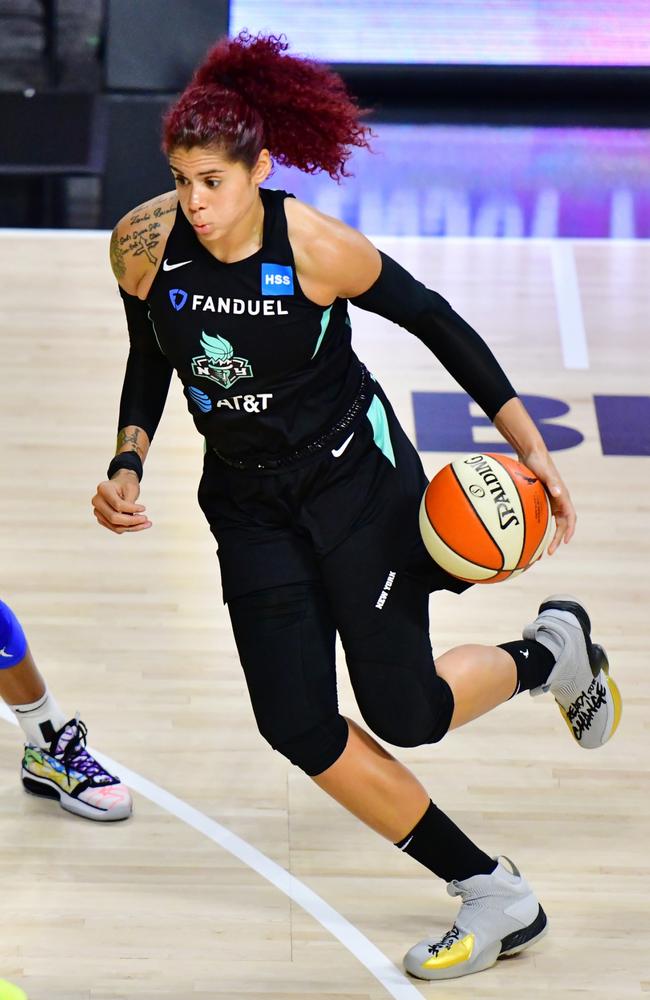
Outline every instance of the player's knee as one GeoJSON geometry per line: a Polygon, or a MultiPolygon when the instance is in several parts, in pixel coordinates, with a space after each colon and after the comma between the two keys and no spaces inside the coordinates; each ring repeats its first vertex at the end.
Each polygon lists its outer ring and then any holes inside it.
{"type": "Polygon", "coordinates": [[[366,723],[375,735],[394,746],[409,748],[439,742],[449,730],[454,706],[451,690],[446,682],[434,673],[425,687],[408,669],[384,664],[365,665],[362,675],[372,680],[367,683],[356,681],[355,693],[360,710],[366,723]]]}
{"type": "Polygon", "coordinates": [[[261,734],[273,748],[284,756],[293,764],[312,777],[320,774],[334,764],[344,751],[348,737],[348,726],[346,720],[338,714],[325,721],[321,722],[298,734],[283,735],[264,731],[260,728],[261,734]]]}

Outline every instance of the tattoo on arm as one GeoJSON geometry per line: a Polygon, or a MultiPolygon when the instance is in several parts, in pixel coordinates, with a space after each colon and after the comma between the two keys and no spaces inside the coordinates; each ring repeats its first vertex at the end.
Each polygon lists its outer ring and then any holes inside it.
{"type": "Polygon", "coordinates": [[[126,274],[126,266],[124,260],[125,254],[122,248],[120,239],[118,237],[116,230],[114,230],[111,236],[110,247],[110,259],[113,272],[118,281],[126,274]]]}
{"type": "Polygon", "coordinates": [[[116,448],[116,454],[126,450],[134,451],[144,460],[148,449],[142,441],[138,446],[138,440],[141,433],[144,434],[141,428],[135,427],[121,429],[118,434],[116,448]]]}

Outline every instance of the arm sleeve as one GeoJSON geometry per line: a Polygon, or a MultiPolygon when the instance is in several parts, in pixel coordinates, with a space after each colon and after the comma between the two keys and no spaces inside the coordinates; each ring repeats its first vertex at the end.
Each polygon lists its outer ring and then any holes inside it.
{"type": "Polygon", "coordinates": [[[364,293],[349,300],[354,305],[382,316],[396,323],[415,335],[428,347],[452,376],[481,407],[492,421],[502,405],[517,394],[489,348],[476,331],[457,314],[443,297],[428,288],[388,256],[380,252],[382,269],[375,283],[364,293]]]}
{"type": "Polygon", "coordinates": [[[173,368],[159,347],[147,303],[127,293],[120,286],[119,290],[124,304],[129,334],[130,346],[120,403],[118,430],[130,425],[141,427],[152,441],[165,405],[173,368]]]}

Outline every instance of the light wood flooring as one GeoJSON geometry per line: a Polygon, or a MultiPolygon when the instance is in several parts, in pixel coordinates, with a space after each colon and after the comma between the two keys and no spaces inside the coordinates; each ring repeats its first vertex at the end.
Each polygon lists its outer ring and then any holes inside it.
{"type": "MultiPolygon", "coordinates": [[[[578,372],[564,369],[548,244],[531,242],[384,240],[381,245],[447,297],[484,334],[520,391],[564,399],[572,409],[562,421],[582,431],[584,444],[555,455],[580,511],[576,541],[514,582],[431,599],[434,652],[465,641],[498,642],[517,637],[543,597],[555,590],[583,596],[624,696],[624,718],[615,740],[598,752],[583,752],[573,743],[551,699],[518,698],[434,746],[396,752],[430,789],[433,799],[489,852],[512,856],[535,887],[551,921],[550,934],[538,946],[482,975],[438,985],[393,978],[393,992],[316,919],[223,847],[138,792],[134,818],[114,826],[89,823],[24,794],[18,779],[21,745],[18,730],[0,718],[0,976],[23,986],[31,1000],[344,1000],[501,998],[623,1000],[650,994],[650,689],[648,674],[650,464],[647,457],[602,456],[592,395],[649,394],[650,245],[640,243],[574,243],[590,366],[578,372]]],[[[256,728],[220,594],[214,545],[195,499],[203,449],[176,384],[147,464],[142,496],[154,525],[151,531],[118,537],[96,526],[89,502],[111,456],[127,339],[121,309],[107,262],[107,236],[40,236],[6,233],[0,236],[0,426],[2,430],[2,488],[0,492],[0,594],[20,614],[38,663],[62,706],[86,720],[92,745],[247,841],[319,895],[394,963],[428,929],[450,927],[457,909],[441,883],[363,826],[265,745],[256,728]]],[[[384,385],[410,434],[414,431],[410,392],[454,389],[449,378],[411,335],[367,314],[353,315],[356,349],[384,385]]],[[[342,657],[339,668],[341,707],[358,719],[342,657]]],[[[431,474],[454,456],[427,452],[423,458],[431,474]]]]}

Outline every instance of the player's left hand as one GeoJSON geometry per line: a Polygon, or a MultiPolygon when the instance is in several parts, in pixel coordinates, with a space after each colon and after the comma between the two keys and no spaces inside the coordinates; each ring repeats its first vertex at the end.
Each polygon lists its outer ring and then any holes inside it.
{"type": "Polygon", "coordinates": [[[568,490],[554,464],[547,450],[543,452],[532,452],[526,455],[519,456],[519,460],[529,468],[540,480],[544,485],[549,496],[552,512],[555,519],[556,529],[547,551],[549,555],[553,555],[562,541],[566,544],[571,540],[574,534],[577,516],[568,490]]]}

